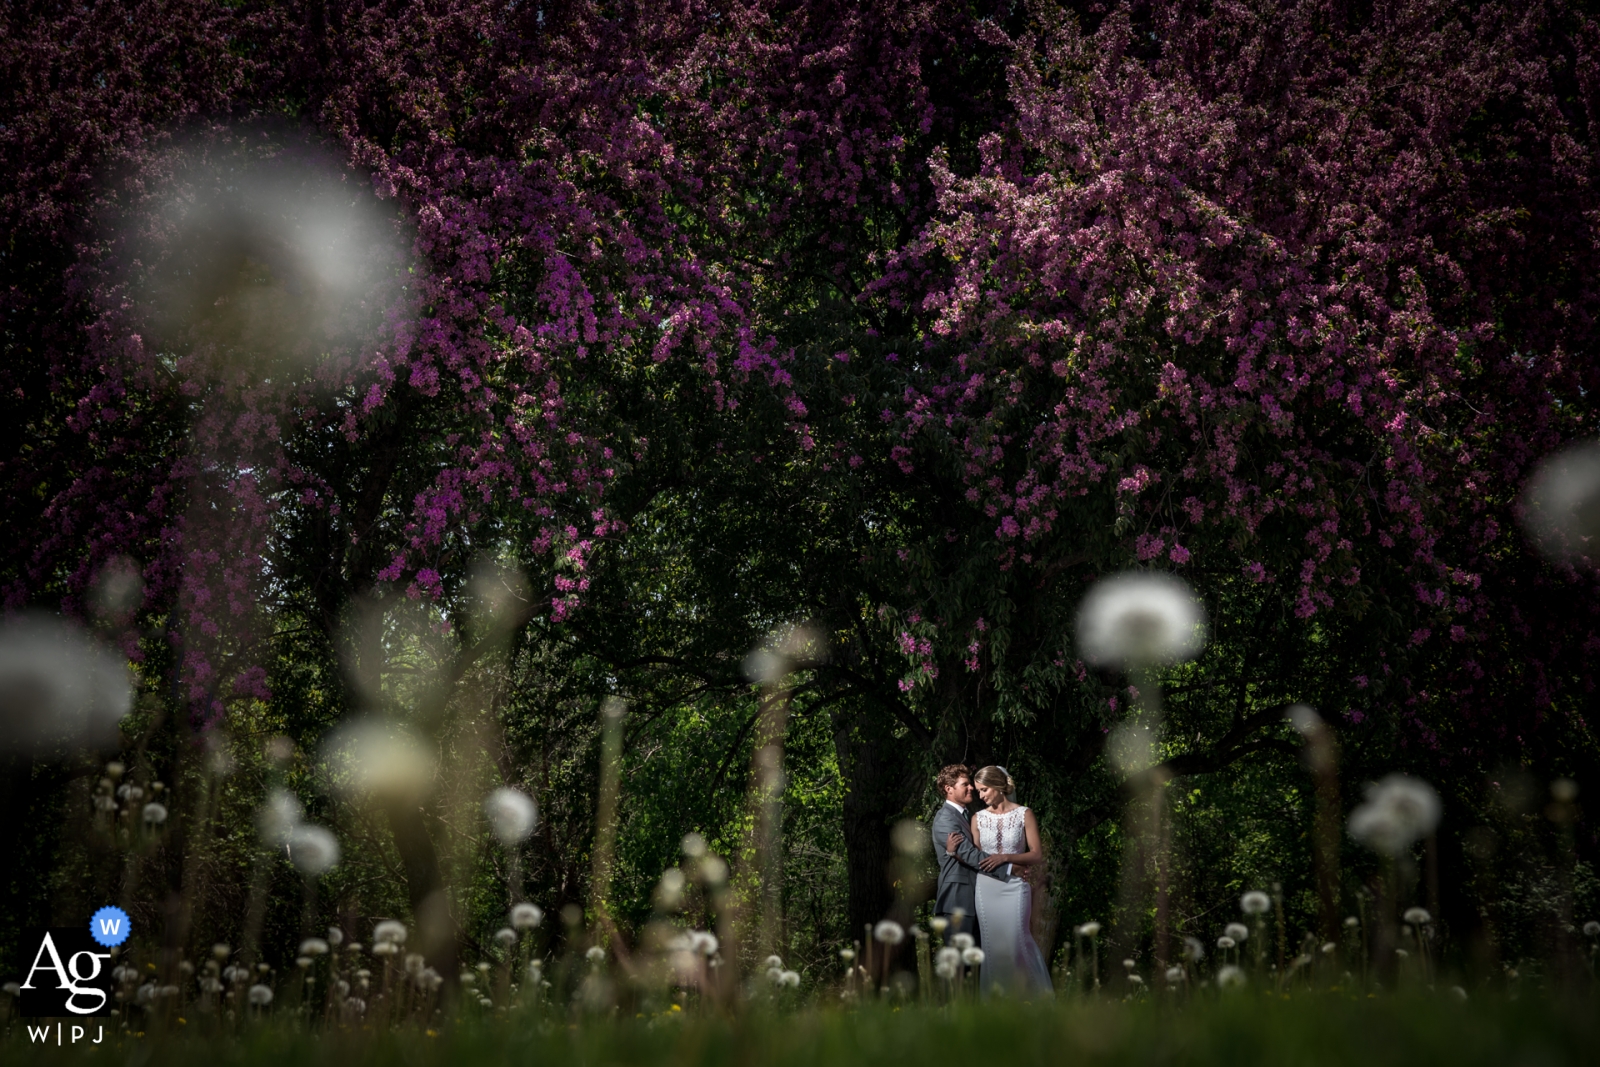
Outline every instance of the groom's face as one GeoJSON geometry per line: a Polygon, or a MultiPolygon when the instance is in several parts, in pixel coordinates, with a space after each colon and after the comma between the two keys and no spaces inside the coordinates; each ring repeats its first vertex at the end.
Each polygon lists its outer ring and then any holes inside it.
{"type": "Polygon", "coordinates": [[[963,806],[968,806],[972,802],[973,790],[971,779],[963,775],[952,785],[946,788],[947,799],[963,806]]]}

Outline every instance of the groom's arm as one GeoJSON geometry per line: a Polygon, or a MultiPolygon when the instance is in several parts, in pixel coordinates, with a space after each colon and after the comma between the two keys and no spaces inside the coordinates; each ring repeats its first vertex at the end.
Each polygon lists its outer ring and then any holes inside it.
{"type": "Polygon", "coordinates": [[[942,818],[936,820],[935,830],[936,838],[940,843],[940,851],[949,852],[943,846],[949,832],[957,832],[960,836],[954,854],[960,863],[977,871],[978,866],[989,855],[974,845],[967,835],[967,830],[954,815],[941,812],[942,818]]]}

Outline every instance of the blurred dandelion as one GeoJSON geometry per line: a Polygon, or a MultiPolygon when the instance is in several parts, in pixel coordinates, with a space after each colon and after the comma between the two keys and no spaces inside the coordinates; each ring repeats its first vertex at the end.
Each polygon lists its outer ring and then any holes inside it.
{"type": "Polygon", "coordinates": [[[431,790],[435,772],[435,761],[427,746],[404,727],[376,720],[360,720],[346,725],[334,733],[323,746],[324,766],[334,787],[346,794],[399,802],[415,801],[431,790]]]}
{"type": "Polygon", "coordinates": [[[929,927],[933,934],[943,936],[949,925],[949,920],[943,916],[935,915],[929,921],[929,927]]]}
{"type": "Polygon", "coordinates": [[[132,707],[132,680],[123,658],[96,642],[74,624],[49,616],[23,613],[0,624],[0,750],[44,756],[60,748],[115,746],[119,737],[119,725],[132,707]]]}
{"type": "Polygon", "coordinates": [[[1591,920],[1584,923],[1582,930],[1584,934],[1590,937],[1600,937],[1600,921],[1591,920]]]}
{"type": "Polygon", "coordinates": [[[408,933],[407,928],[401,923],[395,920],[382,920],[374,928],[373,935],[374,949],[380,944],[387,944],[403,945],[407,939],[408,933]]]}
{"type": "Polygon", "coordinates": [[[873,931],[874,939],[882,943],[893,946],[901,944],[905,937],[905,928],[893,920],[885,919],[877,923],[873,931]]]}
{"type": "Polygon", "coordinates": [[[984,959],[984,953],[982,949],[977,947],[969,947],[962,950],[961,957],[963,962],[968,965],[978,965],[982,963],[984,959]]]}
{"type": "Polygon", "coordinates": [[[1257,890],[1245,893],[1240,900],[1240,906],[1243,913],[1252,916],[1264,914],[1271,908],[1271,901],[1269,896],[1264,892],[1257,890]]]}
{"type": "Polygon", "coordinates": [[[1230,989],[1241,988],[1247,984],[1247,978],[1244,971],[1240,967],[1232,965],[1225,965],[1218,970],[1216,979],[1218,987],[1222,989],[1230,989]]]}
{"type": "Polygon", "coordinates": [[[338,863],[340,856],[340,847],[334,834],[326,828],[314,824],[304,823],[297,826],[291,831],[286,845],[291,862],[304,874],[314,877],[324,874],[338,863]]]}
{"type": "Polygon", "coordinates": [[[951,944],[956,948],[963,951],[974,946],[975,940],[972,935],[962,932],[954,935],[951,940],[951,944]]]}
{"type": "Polygon", "coordinates": [[[1347,823],[1351,837],[1375,851],[1390,856],[1399,856],[1415,842],[1433,832],[1441,817],[1441,805],[1437,794],[1427,782],[1401,774],[1392,774],[1367,787],[1365,801],[1352,811],[1347,823]]]}
{"type": "Polygon", "coordinates": [[[517,932],[508,926],[496,931],[492,938],[501,949],[509,949],[516,945],[518,938],[517,932]]]}
{"type": "Polygon", "coordinates": [[[1519,502],[1520,518],[1527,533],[1538,549],[1549,558],[1568,561],[1590,556],[1595,550],[1594,540],[1600,533],[1600,441],[1586,440],[1568,446],[1542,460],[1526,483],[1519,502]]]}
{"type": "Polygon", "coordinates": [[[1077,927],[1075,931],[1077,935],[1091,938],[1096,937],[1101,930],[1102,926],[1099,922],[1090,921],[1082,924],[1077,927]]]}
{"type": "Polygon", "coordinates": [[[1174,576],[1157,572],[1130,572],[1103,579],[1092,587],[1078,612],[1077,627],[1079,647],[1085,661],[1102,666],[1128,667],[1176,663],[1191,659],[1202,647],[1205,639],[1203,611],[1185,582],[1174,576]]]}
{"type": "Polygon", "coordinates": [[[1172,966],[1167,969],[1165,973],[1166,982],[1170,985],[1177,985],[1182,983],[1185,979],[1185,972],[1181,966],[1172,966]]]}
{"type": "Polygon", "coordinates": [[[1431,923],[1432,919],[1431,915],[1426,909],[1419,907],[1411,907],[1404,912],[1402,917],[1405,922],[1414,926],[1421,926],[1431,923]]]}
{"type": "Polygon", "coordinates": [[[333,926],[328,928],[327,935],[327,941],[329,945],[336,948],[342,944],[344,940],[344,933],[339,927],[333,926]]]}
{"type": "Polygon", "coordinates": [[[1237,943],[1234,938],[1226,935],[1218,937],[1217,948],[1224,950],[1229,950],[1235,948],[1237,943]]]}
{"type": "Polygon", "coordinates": [[[1203,945],[1197,938],[1187,935],[1184,939],[1184,956],[1190,963],[1197,963],[1204,959],[1206,953],[1203,945]]]}
{"type": "Polygon", "coordinates": [[[526,840],[537,826],[538,810],[534,801],[521,791],[508,787],[502,787],[493,791],[484,801],[484,810],[494,836],[503,846],[512,847],[526,840]]]}
{"type": "Polygon", "coordinates": [[[604,961],[606,957],[606,950],[599,945],[589,947],[585,954],[587,960],[592,964],[598,964],[604,961]]]}
{"type": "Polygon", "coordinates": [[[151,827],[160,826],[166,822],[169,812],[165,805],[158,802],[153,801],[144,805],[142,812],[142,820],[146,826],[151,827]]]}
{"type": "Polygon", "coordinates": [[[255,984],[250,987],[247,993],[249,1004],[255,1007],[264,1007],[270,1005],[274,997],[273,989],[263,984],[255,984]]]}
{"type": "Polygon", "coordinates": [[[515,905],[510,909],[509,920],[512,928],[518,931],[527,931],[538,927],[542,921],[543,914],[541,909],[532,903],[522,902],[515,905]]]}
{"type": "Polygon", "coordinates": [[[856,958],[856,951],[852,948],[846,947],[839,950],[839,955],[841,959],[848,963],[856,958]]]}
{"type": "Polygon", "coordinates": [[[327,940],[313,937],[303,940],[299,947],[299,954],[306,956],[315,957],[326,955],[329,951],[330,946],[327,940]]]}
{"type": "Polygon", "coordinates": [[[1224,931],[1226,936],[1238,943],[1242,943],[1248,939],[1250,931],[1244,924],[1238,923],[1231,923],[1226,926],[1224,931]]]}

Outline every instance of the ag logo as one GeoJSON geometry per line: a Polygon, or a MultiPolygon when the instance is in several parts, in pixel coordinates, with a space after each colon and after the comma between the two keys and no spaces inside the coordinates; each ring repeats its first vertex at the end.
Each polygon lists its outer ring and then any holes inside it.
{"type": "Polygon", "coordinates": [[[31,1017],[109,1016],[111,1005],[111,952],[96,941],[86,926],[31,931],[23,940],[23,959],[32,959],[18,990],[18,1008],[21,1015],[31,1017]]]}

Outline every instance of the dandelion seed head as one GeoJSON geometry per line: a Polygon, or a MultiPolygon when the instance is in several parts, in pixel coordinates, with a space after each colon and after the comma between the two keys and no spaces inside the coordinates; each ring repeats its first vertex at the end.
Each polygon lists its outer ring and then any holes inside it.
{"type": "Polygon", "coordinates": [[[0,624],[0,751],[46,756],[63,749],[115,747],[120,736],[120,723],[132,708],[132,679],[124,658],[97,642],[79,627],[63,619],[30,613],[15,616],[0,624]]]}
{"type": "Polygon", "coordinates": [[[839,949],[839,954],[841,959],[847,962],[854,960],[856,956],[856,951],[852,948],[847,947],[839,949]]]}
{"type": "Polygon", "coordinates": [[[586,959],[592,964],[597,964],[605,960],[606,952],[603,947],[596,945],[589,948],[586,953],[586,959]]]}
{"type": "Polygon", "coordinates": [[[797,988],[800,984],[800,975],[795,970],[786,970],[782,972],[781,979],[782,985],[788,988],[797,988]]]}
{"type": "Polygon", "coordinates": [[[335,926],[330,926],[327,931],[327,940],[330,946],[337,947],[343,943],[344,939],[344,934],[342,930],[335,926]]]}
{"type": "Polygon", "coordinates": [[[297,957],[295,961],[297,967],[304,970],[310,967],[314,961],[311,957],[302,955],[297,957]]]}
{"type": "Polygon", "coordinates": [[[1271,899],[1266,893],[1258,890],[1254,890],[1244,893],[1240,900],[1241,911],[1247,915],[1260,915],[1266,913],[1271,907],[1271,899]]]}
{"type": "Polygon", "coordinates": [[[255,984],[250,987],[247,994],[249,1003],[253,1006],[264,1007],[271,1004],[275,994],[271,988],[263,984],[255,984]]]}
{"type": "Polygon", "coordinates": [[[1136,966],[1136,961],[1130,958],[1126,958],[1121,962],[1126,971],[1132,972],[1136,966]]]}
{"type": "Polygon", "coordinates": [[[947,980],[955,979],[959,963],[957,962],[947,962],[942,960],[935,965],[935,972],[938,977],[947,980]]]}
{"type": "Polygon", "coordinates": [[[496,931],[492,939],[503,949],[509,949],[517,943],[518,939],[518,935],[515,930],[509,927],[505,927],[496,931]]]}
{"type": "Polygon", "coordinates": [[[1178,663],[1194,658],[1205,641],[1203,611],[1186,583],[1174,576],[1157,572],[1128,572],[1100,580],[1090,590],[1078,612],[1077,629],[1079,649],[1085,661],[1096,665],[1121,667],[1178,663]]]}
{"type": "Polygon", "coordinates": [[[489,823],[492,835],[504,846],[511,847],[527,840],[537,826],[538,810],[534,801],[521,791],[508,787],[502,787],[493,791],[484,802],[484,811],[489,823]]]}
{"type": "Polygon", "coordinates": [[[1218,970],[1216,979],[1218,987],[1222,989],[1232,989],[1241,988],[1247,984],[1247,977],[1242,969],[1233,965],[1226,965],[1218,970]]]}
{"type": "Polygon", "coordinates": [[[299,954],[314,957],[325,955],[329,952],[330,946],[329,940],[314,937],[303,940],[299,947],[299,954]]]}
{"type": "Polygon", "coordinates": [[[1411,907],[1404,912],[1402,917],[1405,922],[1414,926],[1419,926],[1431,923],[1432,919],[1431,915],[1426,909],[1419,907],[1411,907]]]}
{"type": "Polygon", "coordinates": [[[1600,534],[1600,442],[1589,440],[1573,444],[1541,460],[1526,484],[1519,500],[1520,517],[1525,530],[1538,549],[1549,558],[1566,561],[1595,558],[1596,539],[1600,534]]]}
{"type": "Polygon", "coordinates": [[[541,909],[532,903],[520,902],[512,907],[509,914],[509,921],[514,930],[527,931],[538,927],[542,921],[543,914],[541,909]]]}
{"type": "Polygon", "coordinates": [[[1077,927],[1075,931],[1078,935],[1091,938],[1096,937],[1102,928],[1102,923],[1091,921],[1082,924],[1077,927]]]}
{"type": "Polygon", "coordinates": [[[1244,924],[1235,922],[1227,924],[1224,931],[1227,936],[1238,943],[1242,943],[1248,939],[1250,931],[1244,924]]]}
{"type": "Polygon", "coordinates": [[[275,788],[269,791],[264,803],[257,813],[257,823],[263,842],[272,847],[285,847],[294,830],[302,821],[304,814],[303,806],[294,794],[282,788],[275,788]]]}
{"type": "Polygon", "coordinates": [[[1355,929],[1359,927],[1360,921],[1358,917],[1354,916],[1347,916],[1343,921],[1343,926],[1347,929],[1355,929]]]}
{"type": "Polygon", "coordinates": [[[962,960],[965,964],[974,966],[982,963],[985,957],[982,949],[977,947],[969,947],[962,950],[962,960]]]}
{"type": "Polygon", "coordinates": [[[1217,947],[1222,950],[1227,950],[1235,948],[1237,943],[1232,937],[1224,935],[1218,938],[1217,947]]]}
{"type": "Polygon", "coordinates": [[[951,939],[951,944],[956,948],[963,951],[974,946],[975,940],[972,935],[964,932],[961,932],[954,935],[951,939]]]}
{"type": "Polygon", "coordinates": [[[1166,982],[1170,985],[1176,985],[1181,983],[1185,980],[1186,974],[1182,967],[1178,966],[1172,966],[1167,969],[1165,973],[1166,982]]]}
{"type": "Polygon", "coordinates": [[[1130,984],[1137,986],[1143,985],[1144,980],[1140,975],[1132,973],[1127,975],[1127,979],[1130,984]]]}
{"type": "Polygon", "coordinates": [[[408,936],[407,928],[401,922],[391,919],[381,921],[375,925],[372,937],[375,951],[378,944],[404,944],[408,936]]]}
{"type": "Polygon", "coordinates": [[[950,922],[944,916],[936,915],[929,920],[929,928],[934,934],[943,935],[948,928],[950,922]]]}
{"type": "Polygon", "coordinates": [[[1433,832],[1438,824],[1442,811],[1438,795],[1428,783],[1402,774],[1392,774],[1367,788],[1365,801],[1353,810],[1348,821],[1348,831],[1353,839],[1380,853],[1397,857],[1415,842],[1433,832]]]}
{"type": "Polygon", "coordinates": [[[340,856],[340,847],[334,834],[326,828],[314,824],[304,823],[295,827],[289,836],[286,846],[291,860],[297,869],[307,876],[315,877],[324,874],[338,863],[340,856]]]}
{"type": "Polygon", "coordinates": [[[769,955],[764,962],[764,965],[767,970],[777,970],[781,971],[783,968],[783,962],[780,956],[774,955],[769,955]]]}
{"type": "Polygon", "coordinates": [[[1194,964],[1204,959],[1206,953],[1203,945],[1196,937],[1188,936],[1184,938],[1184,957],[1194,964]]]}
{"type": "Polygon", "coordinates": [[[1584,923],[1582,929],[1585,936],[1594,937],[1600,936],[1600,921],[1591,920],[1584,923]]]}
{"type": "Polygon", "coordinates": [[[898,945],[905,939],[905,928],[898,923],[888,919],[884,919],[877,923],[873,932],[875,940],[888,945],[898,945]]]}
{"type": "Polygon", "coordinates": [[[705,838],[697,832],[691,831],[682,838],[681,845],[681,850],[684,856],[691,859],[698,859],[706,855],[708,846],[705,838]]]}

